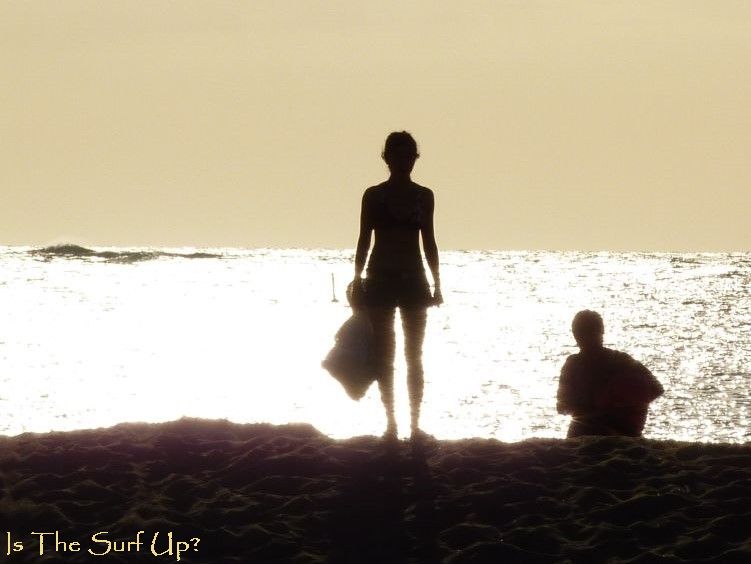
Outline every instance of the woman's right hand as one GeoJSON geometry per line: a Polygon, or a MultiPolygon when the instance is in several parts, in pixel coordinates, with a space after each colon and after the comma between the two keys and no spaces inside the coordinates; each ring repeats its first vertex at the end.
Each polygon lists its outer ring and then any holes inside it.
{"type": "Polygon", "coordinates": [[[355,277],[350,284],[351,290],[351,295],[350,302],[353,307],[359,307],[363,305],[364,299],[364,280],[359,276],[355,276],[355,277]]]}

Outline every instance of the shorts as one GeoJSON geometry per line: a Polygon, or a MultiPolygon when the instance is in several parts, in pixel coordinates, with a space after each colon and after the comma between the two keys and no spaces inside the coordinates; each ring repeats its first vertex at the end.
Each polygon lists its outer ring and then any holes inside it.
{"type": "Polygon", "coordinates": [[[365,291],[364,306],[374,307],[427,308],[433,304],[433,299],[428,281],[424,270],[411,271],[393,270],[395,271],[383,270],[374,271],[368,270],[365,282],[365,291]]]}

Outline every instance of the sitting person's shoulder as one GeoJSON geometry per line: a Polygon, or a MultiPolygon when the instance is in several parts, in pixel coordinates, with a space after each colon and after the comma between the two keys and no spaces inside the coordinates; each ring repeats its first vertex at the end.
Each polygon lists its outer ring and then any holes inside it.
{"type": "Polygon", "coordinates": [[[576,353],[568,356],[565,361],[561,369],[561,379],[570,382],[572,378],[575,379],[581,374],[583,367],[582,358],[580,354],[576,353]]]}
{"type": "Polygon", "coordinates": [[[567,367],[571,368],[577,365],[581,362],[581,353],[573,353],[565,359],[563,368],[566,369],[567,367]]]}
{"type": "Polygon", "coordinates": [[[604,348],[605,355],[608,361],[614,364],[622,365],[626,365],[641,364],[627,353],[617,350],[608,348],[604,348]]]}

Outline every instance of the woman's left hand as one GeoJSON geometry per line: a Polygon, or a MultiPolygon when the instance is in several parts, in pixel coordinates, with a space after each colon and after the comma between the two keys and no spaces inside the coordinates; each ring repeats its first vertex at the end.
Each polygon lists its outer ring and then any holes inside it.
{"type": "Polygon", "coordinates": [[[433,299],[433,305],[438,306],[442,304],[444,300],[443,301],[442,293],[440,287],[436,287],[434,290],[433,299]]]}

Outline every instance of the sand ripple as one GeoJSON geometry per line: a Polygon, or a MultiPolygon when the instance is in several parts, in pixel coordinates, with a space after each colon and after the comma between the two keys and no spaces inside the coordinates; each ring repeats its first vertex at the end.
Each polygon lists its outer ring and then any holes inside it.
{"type": "Polygon", "coordinates": [[[428,439],[419,448],[403,442],[391,445],[371,436],[333,442],[308,425],[237,425],[222,421],[183,420],[159,425],[125,424],[108,429],[0,438],[0,481],[4,491],[0,504],[0,553],[11,562],[88,562],[102,560],[86,551],[102,552],[106,545],[91,538],[94,533],[106,531],[108,541],[133,541],[142,530],[143,547],[115,553],[116,543],[106,555],[106,562],[176,562],[176,542],[183,542],[179,562],[308,563],[550,563],[620,563],[751,562],[751,448],[740,445],[711,445],[608,437],[565,440],[537,439],[509,445],[492,440],[436,441],[428,439]],[[55,532],[65,541],[80,541],[80,552],[56,551],[49,540],[42,558],[34,532],[55,532]],[[157,534],[157,550],[166,550],[168,532],[173,534],[173,555],[155,556],[148,545],[157,534]],[[23,550],[6,556],[7,535],[23,544],[23,550]]]}

